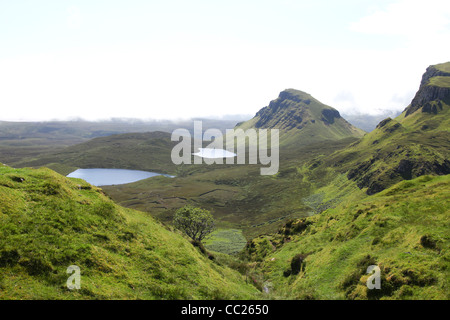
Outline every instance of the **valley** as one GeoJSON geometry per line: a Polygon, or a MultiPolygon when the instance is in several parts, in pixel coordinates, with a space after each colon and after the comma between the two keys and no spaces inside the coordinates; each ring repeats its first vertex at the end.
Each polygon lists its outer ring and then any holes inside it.
{"type": "Polygon", "coordinates": [[[247,122],[207,122],[206,128],[216,125],[222,133],[226,129],[276,129],[280,130],[279,169],[275,175],[260,175],[261,164],[173,164],[170,152],[177,142],[171,140],[171,127],[118,126],[112,124],[102,130],[73,130],[66,124],[48,126],[48,130],[35,131],[38,126],[1,124],[0,162],[7,164],[0,166],[0,299],[321,299],[449,299],[449,286],[450,204],[450,120],[449,62],[429,67],[424,74],[417,95],[399,116],[382,120],[373,131],[367,133],[345,120],[336,109],[322,103],[309,94],[295,89],[286,89],[247,122]],[[205,248],[193,245],[172,223],[175,212],[186,205],[210,210],[218,229],[204,242],[205,248]],[[110,184],[96,187],[80,179],[65,177],[78,169],[125,169],[162,173],[172,178],[160,175],[125,184],[110,184]],[[79,291],[68,291],[60,285],[69,263],[84,267],[86,287],[79,291]],[[370,290],[367,285],[367,267],[377,265],[381,271],[382,290],[370,290]]]}

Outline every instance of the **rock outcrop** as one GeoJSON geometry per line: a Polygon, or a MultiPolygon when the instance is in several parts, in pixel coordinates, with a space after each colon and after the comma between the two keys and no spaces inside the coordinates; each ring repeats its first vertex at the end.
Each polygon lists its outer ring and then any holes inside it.
{"type": "Polygon", "coordinates": [[[422,78],[421,84],[419,89],[412,101],[409,107],[406,108],[406,116],[410,115],[422,107],[422,112],[432,113],[436,113],[440,110],[442,110],[442,101],[450,105],[450,88],[431,84],[431,79],[435,77],[450,77],[450,73],[438,69],[434,66],[427,67],[427,69],[422,78]]]}

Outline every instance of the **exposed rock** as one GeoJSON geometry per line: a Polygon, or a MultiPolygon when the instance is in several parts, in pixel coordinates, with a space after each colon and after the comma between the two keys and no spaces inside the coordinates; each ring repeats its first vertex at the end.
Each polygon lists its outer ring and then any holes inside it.
{"type": "Polygon", "coordinates": [[[385,126],[385,125],[391,121],[393,120],[389,117],[390,118],[387,118],[381,121],[376,127],[377,128],[381,128],[385,126]]]}
{"type": "Polygon", "coordinates": [[[412,178],[412,170],[414,167],[414,166],[413,162],[407,159],[402,159],[399,164],[396,170],[396,172],[400,174],[404,179],[409,180],[412,178]]]}
{"type": "Polygon", "coordinates": [[[324,109],[323,108],[322,113],[323,116],[321,120],[328,124],[333,124],[335,119],[337,119],[341,117],[338,111],[334,109],[324,109]]]}
{"type": "MultiPolygon", "coordinates": [[[[437,104],[441,101],[448,103],[450,103],[450,88],[434,86],[429,84],[431,78],[438,76],[450,76],[450,73],[444,72],[437,69],[433,66],[429,66],[423,76],[419,90],[412,101],[410,106],[406,108],[406,116],[410,115],[419,109],[426,106],[426,110],[422,112],[437,113],[438,109],[433,107],[433,105],[427,105],[435,100],[437,104]]],[[[440,106],[442,111],[442,103],[440,106]]]]}

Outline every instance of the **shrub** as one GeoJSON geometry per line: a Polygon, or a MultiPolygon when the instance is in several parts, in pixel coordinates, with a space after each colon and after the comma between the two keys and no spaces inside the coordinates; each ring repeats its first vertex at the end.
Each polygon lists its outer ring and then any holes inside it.
{"type": "Polygon", "coordinates": [[[214,230],[215,226],[214,222],[213,217],[209,211],[200,208],[196,208],[188,205],[181,208],[176,211],[174,218],[174,223],[175,227],[183,231],[195,242],[200,242],[214,230]]]}

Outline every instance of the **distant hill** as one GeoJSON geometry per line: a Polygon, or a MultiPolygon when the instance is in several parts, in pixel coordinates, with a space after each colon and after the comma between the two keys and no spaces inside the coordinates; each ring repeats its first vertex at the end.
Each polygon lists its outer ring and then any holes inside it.
{"type": "Polygon", "coordinates": [[[249,128],[262,129],[280,129],[280,145],[286,145],[294,144],[297,145],[305,145],[326,140],[337,140],[352,137],[360,137],[364,134],[363,130],[357,128],[346,121],[336,109],[323,104],[308,94],[298,90],[288,89],[281,92],[278,98],[270,102],[268,106],[261,109],[251,120],[239,124],[235,127],[245,130],[249,128]]]}
{"type": "Polygon", "coordinates": [[[105,168],[128,169],[151,171],[161,173],[174,173],[176,167],[171,160],[171,149],[179,142],[171,142],[171,133],[155,131],[157,132],[137,133],[128,133],[95,138],[86,142],[68,147],[52,153],[43,155],[34,159],[27,159],[17,162],[15,166],[22,167],[36,167],[45,166],[51,168],[60,173],[67,174],[78,168],[105,168]]]}
{"type": "Polygon", "coordinates": [[[177,121],[165,120],[115,119],[108,121],[86,121],[82,120],[74,121],[56,121],[34,122],[16,122],[0,121],[0,145],[28,146],[33,144],[48,145],[71,145],[86,141],[93,138],[107,136],[115,134],[144,132],[161,131],[170,133],[177,128],[185,128],[193,133],[193,120],[202,121],[204,129],[212,128],[216,128],[224,132],[226,129],[233,128],[244,116],[235,116],[228,116],[221,119],[211,119],[201,118],[177,121]]]}
{"type": "MultiPolygon", "coordinates": [[[[59,121],[37,122],[12,122],[0,121],[0,162],[13,166],[19,166],[21,162],[59,151],[63,148],[85,142],[91,139],[95,138],[127,133],[141,133],[159,131],[170,133],[179,128],[185,128],[193,135],[193,119],[180,121],[160,120],[116,119],[112,119],[109,121],[59,121]]],[[[237,116],[228,116],[223,119],[194,119],[202,122],[203,131],[211,128],[220,129],[223,133],[227,129],[233,128],[243,117],[237,116]]]]}

